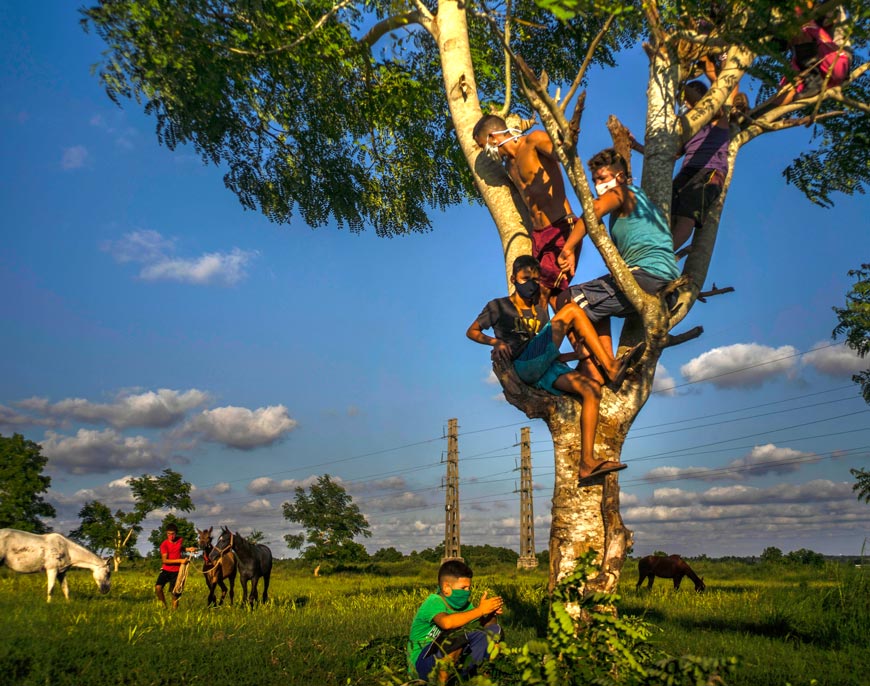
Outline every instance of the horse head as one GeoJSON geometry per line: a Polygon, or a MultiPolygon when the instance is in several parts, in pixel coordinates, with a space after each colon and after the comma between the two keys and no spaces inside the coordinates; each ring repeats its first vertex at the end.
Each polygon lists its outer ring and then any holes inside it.
{"type": "Polygon", "coordinates": [[[101,594],[105,594],[110,591],[111,581],[111,564],[113,557],[109,557],[104,560],[104,564],[101,566],[95,566],[93,570],[93,575],[94,579],[97,584],[101,594]]]}
{"type": "Polygon", "coordinates": [[[221,533],[214,547],[217,551],[221,555],[233,548],[234,542],[234,535],[227,527],[223,526],[221,528],[221,533]]]}
{"type": "Polygon", "coordinates": [[[699,577],[699,581],[695,583],[695,588],[696,592],[700,593],[705,591],[706,589],[706,585],[704,581],[703,577],[699,577]]]}

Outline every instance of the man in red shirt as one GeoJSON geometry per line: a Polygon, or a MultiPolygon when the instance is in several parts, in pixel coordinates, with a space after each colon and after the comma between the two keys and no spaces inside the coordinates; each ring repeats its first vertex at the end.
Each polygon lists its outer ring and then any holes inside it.
{"type": "MultiPolygon", "coordinates": [[[[177,579],[181,565],[189,564],[189,559],[183,557],[183,539],[178,537],[177,526],[173,523],[166,525],[166,539],[161,544],[159,549],[161,554],[162,566],[155,584],[155,592],[158,599],[166,608],[167,606],[163,588],[168,583],[173,590],[177,579]]],[[[176,610],[181,594],[175,594],[171,589],[172,601],[172,608],[176,610]]],[[[189,552],[193,552],[197,548],[193,547],[185,549],[189,552]]]]}

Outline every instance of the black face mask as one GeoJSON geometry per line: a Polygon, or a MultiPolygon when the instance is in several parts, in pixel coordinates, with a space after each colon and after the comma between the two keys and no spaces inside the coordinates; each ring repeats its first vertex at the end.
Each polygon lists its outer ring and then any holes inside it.
{"type": "Polygon", "coordinates": [[[530,280],[523,283],[516,283],[516,290],[520,297],[527,303],[532,304],[537,300],[540,293],[540,286],[538,282],[534,280],[530,280]]]}

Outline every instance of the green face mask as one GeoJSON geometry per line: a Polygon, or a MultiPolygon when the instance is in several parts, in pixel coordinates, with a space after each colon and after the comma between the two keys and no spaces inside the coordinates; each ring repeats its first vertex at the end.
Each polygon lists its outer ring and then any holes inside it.
{"type": "Polygon", "coordinates": [[[449,596],[444,596],[449,606],[455,610],[461,610],[469,604],[470,598],[470,590],[458,589],[453,589],[449,596]]]}

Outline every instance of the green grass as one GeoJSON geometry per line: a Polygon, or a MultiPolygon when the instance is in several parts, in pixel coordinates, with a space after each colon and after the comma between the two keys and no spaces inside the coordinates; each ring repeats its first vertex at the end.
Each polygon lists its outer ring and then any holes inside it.
{"type": "MultiPolygon", "coordinates": [[[[29,685],[102,684],[357,684],[363,686],[381,683],[383,663],[398,668],[404,663],[403,646],[410,619],[423,599],[434,587],[435,564],[417,570],[403,563],[383,566],[391,575],[345,573],[317,578],[283,564],[277,564],[270,590],[274,602],[251,611],[240,607],[205,609],[205,585],[192,574],[178,612],[162,610],[153,599],[154,570],[124,569],[114,576],[111,594],[100,596],[88,572],[70,572],[71,602],[65,602],[57,590],[50,606],[44,600],[45,576],[0,573],[0,683],[29,685]]],[[[676,594],[667,580],[657,580],[653,592],[635,592],[634,564],[628,562],[621,590],[621,613],[639,615],[658,628],[653,637],[656,647],[671,655],[738,656],[742,663],[732,684],[845,684],[867,684],[866,665],[870,664],[870,587],[866,571],[833,565],[823,568],[785,569],[706,561],[695,565],[708,584],[708,592],[696,595],[688,581],[676,594]]],[[[520,573],[507,567],[477,570],[475,593],[485,589],[505,596],[509,610],[504,619],[508,643],[516,646],[541,634],[545,625],[544,571],[520,573]]]]}

